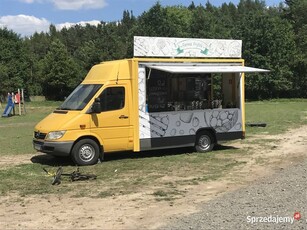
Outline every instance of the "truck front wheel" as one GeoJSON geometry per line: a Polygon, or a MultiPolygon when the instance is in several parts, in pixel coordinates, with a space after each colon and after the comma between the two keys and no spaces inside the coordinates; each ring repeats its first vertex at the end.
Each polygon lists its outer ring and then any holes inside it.
{"type": "Polygon", "coordinates": [[[202,131],[202,132],[198,134],[196,138],[195,149],[198,152],[208,152],[212,150],[215,144],[214,138],[212,134],[210,132],[206,131],[202,131]]]}
{"type": "Polygon", "coordinates": [[[100,151],[99,152],[99,147],[97,143],[93,140],[89,139],[82,139],[75,144],[72,150],[72,152],[71,156],[73,160],[76,164],[81,166],[90,165],[96,164],[98,160],[100,151]]]}

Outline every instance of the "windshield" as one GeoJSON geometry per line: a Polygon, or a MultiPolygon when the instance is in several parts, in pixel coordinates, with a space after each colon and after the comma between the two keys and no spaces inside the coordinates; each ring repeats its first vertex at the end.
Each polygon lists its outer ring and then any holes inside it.
{"type": "Polygon", "coordinates": [[[100,88],[101,88],[102,84],[81,84],[72,92],[64,102],[58,109],[65,110],[82,110],[88,103],[100,88]]]}

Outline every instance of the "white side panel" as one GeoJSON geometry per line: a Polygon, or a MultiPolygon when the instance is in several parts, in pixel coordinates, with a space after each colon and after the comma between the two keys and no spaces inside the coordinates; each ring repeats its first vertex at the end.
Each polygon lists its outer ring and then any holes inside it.
{"type": "Polygon", "coordinates": [[[186,111],[171,112],[151,113],[146,116],[140,116],[140,124],[141,134],[140,139],[148,138],[163,137],[183,136],[188,135],[195,135],[198,129],[206,127],[210,127],[214,129],[217,133],[234,132],[242,131],[242,122],[241,113],[239,109],[233,108],[235,109],[218,109],[208,110],[186,111]]]}
{"type": "Polygon", "coordinates": [[[146,113],[146,76],[145,67],[141,67],[141,65],[138,70],[138,76],[139,74],[138,83],[139,87],[138,91],[139,99],[139,129],[140,139],[148,137],[150,137],[150,125],[148,121],[149,121],[149,115],[150,114],[146,113]]]}
{"type": "Polygon", "coordinates": [[[242,40],[233,40],[211,39],[182,38],[158,37],[150,37],[134,36],[134,56],[139,57],[197,57],[201,58],[205,57],[226,58],[241,58],[242,44],[242,40]]]}
{"type": "Polygon", "coordinates": [[[146,103],[146,76],[145,67],[143,66],[139,66],[138,71],[138,83],[139,89],[138,87],[139,99],[139,111],[145,113],[146,109],[145,107],[146,103]]]}

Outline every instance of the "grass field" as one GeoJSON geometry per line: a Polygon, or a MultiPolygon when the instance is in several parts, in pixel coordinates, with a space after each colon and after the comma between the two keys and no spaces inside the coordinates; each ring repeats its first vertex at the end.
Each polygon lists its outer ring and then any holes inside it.
{"type": "MultiPolygon", "coordinates": [[[[267,123],[267,127],[264,129],[262,131],[268,134],[276,134],[284,132],[290,128],[296,128],[304,124],[307,124],[307,99],[282,99],[278,100],[264,101],[252,102],[246,103],[246,122],[263,122],[267,123]]],[[[247,127],[247,135],[252,134],[259,133],[260,129],[251,128],[247,127]]]]}
{"type": "MultiPolygon", "coordinates": [[[[233,167],[239,167],[245,164],[245,161],[237,161],[236,156],[246,154],[246,150],[233,148],[230,142],[217,147],[214,151],[207,154],[196,153],[189,148],[165,150],[136,153],[129,152],[112,154],[107,154],[105,162],[92,166],[82,167],[80,171],[99,175],[96,181],[71,182],[65,178],[60,186],[51,186],[52,178],[47,176],[42,169],[44,167],[51,171],[55,171],[59,165],[63,166],[65,172],[73,172],[76,168],[69,159],[60,159],[45,155],[37,154],[32,146],[33,129],[36,123],[44,117],[60,104],[59,102],[46,102],[42,103],[27,103],[27,115],[7,118],[0,118],[0,157],[14,157],[18,162],[18,156],[29,156],[29,160],[24,163],[5,167],[0,170],[1,183],[0,188],[0,195],[5,195],[9,193],[18,193],[23,196],[30,194],[61,194],[66,193],[76,196],[107,197],[112,195],[125,194],[141,191],[146,187],[155,185],[155,190],[152,195],[158,200],[172,200],[179,196],[184,196],[185,191],[179,189],[181,185],[195,185],[204,181],[214,180],[230,172],[233,167]],[[165,177],[172,178],[168,181],[165,177]]],[[[267,122],[267,128],[247,128],[247,141],[250,136],[256,134],[268,134],[272,135],[284,132],[290,128],[295,128],[307,123],[307,100],[299,99],[295,100],[281,100],[254,102],[246,103],[246,122],[267,122]]]]}

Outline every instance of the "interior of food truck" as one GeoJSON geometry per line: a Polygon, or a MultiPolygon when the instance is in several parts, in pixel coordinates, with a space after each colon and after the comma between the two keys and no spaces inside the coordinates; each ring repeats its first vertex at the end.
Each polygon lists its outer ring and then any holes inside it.
{"type": "Polygon", "coordinates": [[[147,84],[146,85],[148,112],[178,111],[223,108],[240,108],[240,74],[238,73],[173,73],[160,70],[147,68],[146,73],[147,84]]]}

